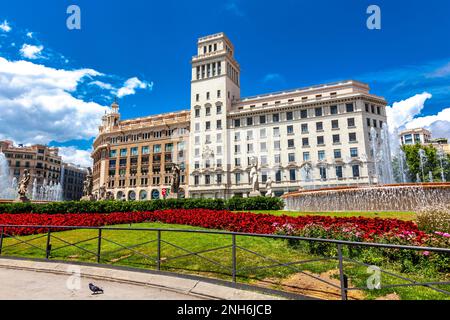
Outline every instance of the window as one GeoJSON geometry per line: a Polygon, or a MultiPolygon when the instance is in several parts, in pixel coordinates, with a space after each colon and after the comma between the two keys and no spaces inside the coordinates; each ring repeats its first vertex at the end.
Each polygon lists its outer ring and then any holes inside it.
{"type": "Polygon", "coordinates": [[[273,122],[279,122],[280,118],[279,120],[279,114],[273,114],[273,122]]]}
{"type": "Polygon", "coordinates": [[[199,145],[200,143],[200,136],[195,136],[195,145],[199,145]]]}
{"type": "Polygon", "coordinates": [[[339,129],[339,121],[337,120],[333,120],[331,121],[332,127],[332,129],[339,129]]]}
{"type": "Polygon", "coordinates": [[[235,158],[235,165],[236,167],[240,167],[241,165],[241,159],[239,158],[235,158]]]}
{"type": "Polygon", "coordinates": [[[221,90],[217,90],[217,98],[221,98],[221,90]]]}
{"type": "Polygon", "coordinates": [[[206,99],[209,100],[210,100],[210,92],[207,92],[206,95],[206,99]]]}
{"type": "Polygon", "coordinates": [[[339,149],[335,149],[334,152],[334,158],[337,159],[341,159],[342,157],[341,150],[339,149]]]}
{"type": "Polygon", "coordinates": [[[253,118],[252,117],[248,117],[247,120],[247,126],[252,126],[253,124],[253,118]]]}
{"type": "Polygon", "coordinates": [[[340,135],[338,134],[334,135],[333,136],[333,144],[339,144],[340,142],[340,135]]]}
{"type": "Polygon", "coordinates": [[[253,144],[247,144],[247,152],[249,153],[253,153],[253,144]]]}
{"type": "Polygon", "coordinates": [[[339,179],[343,178],[343,172],[342,168],[343,170],[342,166],[337,166],[335,167],[336,177],[339,179]]]}
{"type": "Polygon", "coordinates": [[[331,106],[330,108],[330,112],[333,116],[334,115],[338,114],[338,107],[336,106],[331,106]]]}
{"type": "Polygon", "coordinates": [[[210,177],[210,175],[205,175],[205,185],[209,185],[211,180],[210,177]]]}
{"type": "Polygon", "coordinates": [[[360,175],[359,165],[353,165],[352,168],[353,177],[357,178],[361,176],[360,175]]]}
{"type": "Polygon", "coordinates": [[[235,132],[234,140],[236,141],[240,141],[240,132],[235,132]]]}
{"type": "Polygon", "coordinates": [[[318,158],[320,161],[324,161],[325,159],[325,152],[324,150],[320,150],[319,152],[318,150],[318,158]]]}
{"type": "Polygon", "coordinates": [[[205,124],[205,128],[206,130],[210,130],[211,128],[211,122],[209,121],[208,120],[205,124]]]}
{"type": "Polygon", "coordinates": [[[261,142],[260,145],[260,151],[262,152],[266,152],[267,150],[267,143],[265,142],[261,142]]]}
{"type": "Polygon", "coordinates": [[[323,112],[322,113],[322,109],[320,106],[319,108],[315,108],[315,116],[317,117],[322,116],[323,112]]]}
{"type": "Polygon", "coordinates": [[[294,128],[291,124],[290,126],[287,126],[287,134],[289,135],[293,135],[294,133],[294,128]]]}
{"type": "Polygon", "coordinates": [[[355,142],[357,141],[356,137],[356,133],[349,133],[349,142],[355,142]]]}
{"type": "Polygon", "coordinates": [[[319,167],[320,174],[321,180],[326,180],[327,178],[327,171],[326,167],[319,167]]]}
{"type": "Polygon", "coordinates": [[[121,149],[120,152],[120,156],[122,157],[126,157],[127,155],[127,149],[121,149]]]}
{"type": "Polygon", "coordinates": [[[267,165],[268,164],[267,157],[268,156],[263,155],[265,156],[261,156],[261,165],[267,165]]]}
{"type": "Polygon", "coordinates": [[[295,146],[294,139],[289,139],[288,142],[288,148],[294,148],[295,146]]]}
{"type": "Polygon", "coordinates": [[[354,112],[354,105],[353,103],[350,103],[346,104],[346,112],[354,112]]]}
{"type": "Polygon", "coordinates": [[[377,114],[381,115],[379,114],[381,114],[381,109],[378,105],[377,108],[377,114]]]}
{"type": "Polygon", "coordinates": [[[274,141],[274,149],[277,150],[281,150],[280,143],[280,141],[274,141]]]}
{"type": "Polygon", "coordinates": [[[110,150],[110,155],[109,153],[110,158],[115,158],[117,155],[117,150],[110,150]]]}
{"type": "Polygon", "coordinates": [[[319,131],[317,132],[323,131],[323,122],[317,122],[316,125],[316,131],[319,131]]]}
{"type": "Polygon", "coordinates": [[[234,122],[234,127],[240,127],[240,119],[235,119],[234,122]]]}
{"type": "Polygon", "coordinates": [[[309,139],[307,138],[303,138],[302,141],[302,146],[305,147],[309,146],[309,139]]]}
{"type": "Polygon", "coordinates": [[[217,114],[221,114],[222,113],[222,109],[220,105],[216,106],[216,112],[217,114]]]}
{"type": "Polygon", "coordinates": [[[200,123],[195,123],[195,131],[198,132],[200,131],[200,123]]]}
{"type": "Polygon", "coordinates": [[[199,185],[199,176],[194,176],[194,183],[196,186],[199,185]]]}
{"type": "Polygon", "coordinates": [[[295,162],[295,153],[289,153],[288,156],[288,161],[291,162],[295,162]]]}
{"type": "Polygon", "coordinates": [[[145,155],[150,153],[150,150],[148,146],[143,146],[142,149],[142,154],[145,155]]]}
{"type": "Polygon", "coordinates": [[[221,168],[222,166],[222,159],[217,159],[217,168],[221,168]]]}
{"type": "Polygon", "coordinates": [[[274,137],[279,137],[280,135],[280,131],[278,127],[274,127],[276,128],[273,128],[273,133],[274,137]]]}
{"type": "Polygon", "coordinates": [[[196,94],[196,101],[198,102],[200,98],[200,95],[198,94],[196,94]]]}
{"type": "Polygon", "coordinates": [[[240,173],[236,173],[235,176],[236,185],[237,183],[238,185],[241,181],[241,174],[240,173]]]}
{"type": "Polygon", "coordinates": [[[353,159],[354,158],[358,157],[358,148],[351,148],[350,151],[350,155],[353,159]]]}
{"type": "Polygon", "coordinates": [[[308,124],[301,124],[301,130],[302,134],[307,134],[309,132],[308,128],[308,124]]]}
{"type": "Polygon", "coordinates": [[[355,127],[355,119],[353,118],[349,118],[347,119],[348,127],[350,128],[355,127]]]}
{"type": "Polygon", "coordinates": [[[266,138],[266,129],[264,128],[265,129],[260,129],[260,138],[266,138]]]}
{"type": "Polygon", "coordinates": [[[280,164],[281,162],[281,156],[280,154],[276,154],[274,157],[275,164],[280,164]]]}
{"type": "Polygon", "coordinates": [[[235,154],[239,154],[240,152],[240,145],[235,145],[235,154]]]}
{"type": "Polygon", "coordinates": [[[305,162],[310,161],[310,153],[308,152],[304,152],[303,155],[303,161],[305,162]]]}
{"type": "Polygon", "coordinates": [[[324,136],[318,136],[317,139],[317,145],[324,145],[324,136]]]}
{"type": "Polygon", "coordinates": [[[308,118],[308,114],[307,110],[301,110],[300,115],[301,113],[301,118],[303,119],[308,118]]]}
{"type": "Polygon", "coordinates": [[[137,147],[133,147],[132,149],[131,147],[131,155],[133,156],[137,156],[138,154],[138,148],[137,147]]]}
{"type": "Polygon", "coordinates": [[[216,122],[216,126],[217,130],[221,130],[222,128],[222,121],[221,120],[217,120],[216,122]]]}
{"type": "Polygon", "coordinates": [[[222,134],[218,133],[217,135],[216,133],[216,142],[218,143],[222,142],[222,134]]]}
{"type": "Polygon", "coordinates": [[[367,122],[367,126],[370,127],[371,125],[371,119],[367,118],[366,120],[367,122]]]}
{"type": "Polygon", "coordinates": [[[365,107],[366,112],[369,112],[369,103],[368,105],[366,102],[365,107]]]}
{"type": "Polygon", "coordinates": [[[211,108],[210,107],[206,107],[206,116],[210,116],[211,114],[211,108]]]}
{"type": "Polygon", "coordinates": [[[286,120],[290,121],[293,120],[293,112],[287,112],[286,115],[286,120]]]}
{"type": "Polygon", "coordinates": [[[375,118],[373,121],[373,125],[376,129],[377,125],[377,121],[375,118]]]}
{"type": "Polygon", "coordinates": [[[216,151],[217,155],[222,155],[222,146],[217,146],[216,151]]]}
{"type": "Polygon", "coordinates": [[[296,170],[294,169],[290,169],[289,172],[290,181],[296,181],[296,170]]]}
{"type": "Polygon", "coordinates": [[[218,184],[222,184],[222,174],[218,174],[216,178],[217,185],[218,184]]]}
{"type": "Polygon", "coordinates": [[[275,176],[275,181],[279,183],[280,181],[281,183],[281,170],[277,170],[275,176]]]}
{"type": "Polygon", "coordinates": [[[266,122],[266,117],[267,116],[263,115],[259,117],[260,121],[260,124],[265,124],[266,122]]]}

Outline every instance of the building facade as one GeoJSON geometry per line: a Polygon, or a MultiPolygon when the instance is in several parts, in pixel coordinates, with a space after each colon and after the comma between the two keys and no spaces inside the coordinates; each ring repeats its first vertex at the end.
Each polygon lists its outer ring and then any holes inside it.
{"type": "Polygon", "coordinates": [[[197,54],[192,60],[191,105],[191,129],[189,151],[190,168],[189,183],[189,193],[190,197],[227,198],[234,196],[248,196],[251,190],[249,174],[252,160],[258,162],[261,191],[265,193],[265,182],[270,177],[273,182],[272,188],[276,195],[302,188],[315,188],[376,183],[374,161],[371,151],[371,128],[375,128],[378,136],[386,122],[386,100],[370,93],[368,85],[357,81],[344,81],[288,91],[265,94],[253,97],[240,98],[240,67],[234,57],[234,47],[225,34],[220,33],[198,39],[197,54]]]}
{"type": "Polygon", "coordinates": [[[417,128],[413,129],[410,129],[400,132],[400,140],[402,145],[406,145],[423,144],[423,145],[431,143],[432,135],[430,131],[424,128],[417,128]]]}
{"type": "Polygon", "coordinates": [[[0,152],[4,153],[8,161],[11,176],[19,181],[25,169],[27,169],[31,175],[31,180],[33,184],[36,180],[36,186],[39,186],[53,184],[57,184],[60,182],[60,178],[62,162],[58,148],[53,148],[43,145],[21,146],[16,146],[10,141],[0,141],[0,152]]]}
{"type": "Polygon", "coordinates": [[[87,171],[86,169],[76,165],[72,164],[63,163],[61,171],[61,182],[63,193],[63,200],[68,201],[77,201],[81,199],[83,195],[83,190],[84,182],[86,177],[87,171]]]}
{"type": "Polygon", "coordinates": [[[105,115],[102,120],[102,124],[99,129],[99,134],[94,142],[92,157],[94,161],[93,169],[94,195],[98,198],[101,187],[105,187],[107,192],[111,193],[116,200],[143,200],[158,199],[169,193],[171,182],[171,171],[174,163],[179,164],[181,171],[181,185],[180,196],[185,198],[188,194],[188,171],[189,111],[183,111],[157,115],[129,120],[120,120],[119,106],[116,102],[111,105],[111,112],[105,115]]]}
{"type": "Polygon", "coordinates": [[[251,191],[249,174],[252,162],[257,161],[260,187],[263,196],[266,191],[265,183],[270,177],[275,195],[304,188],[316,188],[377,183],[377,178],[371,140],[375,132],[377,137],[382,135],[382,129],[387,124],[385,99],[371,93],[367,84],[351,80],[243,98],[240,93],[240,66],[236,60],[234,46],[223,32],[198,39],[197,53],[191,60],[192,73],[190,110],[121,121],[117,103],[112,104],[111,111],[103,117],[98,136],[94,143],[93,159],[94,193],[98,194],[102,185],[118,199],[137,200],[161,198],[164,190],[170,188],[172,163],[179,163],[182,169],[182,195],[188,197],[227,198],[234,196],[248,196],[251,191]]]}

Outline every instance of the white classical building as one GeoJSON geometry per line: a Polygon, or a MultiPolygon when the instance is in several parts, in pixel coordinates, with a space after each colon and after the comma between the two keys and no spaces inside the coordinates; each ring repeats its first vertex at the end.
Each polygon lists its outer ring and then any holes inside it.
{"type": "Polygon", "coordinates": [[[353,185],[365,185],[377,182],[371,146],[371,128],[375,128],[378,135],[386,121],[386,101],[381,97],[371,94],[367,84],[351,80],[244,98],[240,97],[240,67],[234,56],[234,46],[223,32],[198,39],[198,54],[192,58],[191,102],[189,152],[189,197],[213,197],[228,198],[234,196],[248,196],[251,191],[249,176],[252,158],[257,159],[258,163],[261,192],[265,193],[265,183],[269,176],[273,180],[272,188],[276,196],[303,188],[318,188],[353,185]]]}

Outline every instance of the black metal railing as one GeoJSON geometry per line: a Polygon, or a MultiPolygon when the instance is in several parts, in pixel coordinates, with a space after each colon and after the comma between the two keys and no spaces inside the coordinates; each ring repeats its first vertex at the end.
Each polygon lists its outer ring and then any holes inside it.
{"type": "MultiPolygon", "coordinates": [[[[238,277],[243,277],[244,271],[248,272],[265,269],[285,267],[324,283],[338,290],[342,300],[347,300],[349,291],[359,290],[363,291],[369,289],[365,287],[348,287],[348,277],[345,272],[345,262],[366,267],[374,267],[366,263],[344,256],[343,247],[357,247],[436,252],[450,256],[450,249],[444,248],[425,247],[375,243],[357,242],[338,240],[263,234],[204,230],[144,228],[104,227],[56,226],[6,225],[0,225],[0,256],[9,257],[4,253],[6,249],[23,244],[38,250],[46,260],[50,260],[53,253],[68,247],[74,247],[96,258],[96,262],[113,264],[114,262],[105,260],[102,256],[114,254],[124,250],[128,250],[137,255],[153,261],[157,271],[163,270],[163,263],[175,260],[194,256],[221,268],[232,280],[236,284],[238,277]],[[311,243],[326,243],[336,245],[337,255],[328,257],[326,256],[290,262],[283,262],[244,247],[237,244],[237,237],[249,237],[271,239],[282,239],[290,241],[305,241],[311,243]],[[162,235],[170,233],[190,233],[195,234],[231,236],[231,244],[199,251],[192,251],[164,239],[162,235]],[[331,260],[337,261],[339,273],[339,285],[302,270],[297,266],[317,262],[323,262],[331,260]],[[156,232],[156,239],[150,240],[127,246],[106,237],[103,231],[123,231],[156,232]],[[237,256],[238,250],[268,261],[273,264],[263,266],[239,267],[237,256]],[[75,242],[70,242],[62,238],[60,231],[87,230],[97,231],[96,236],[75,242]],[[231,265],[226,265],[202,254],[231,248],[231,265]],[[39,229],[40,234],[35,234],[26,239],[16,235],[9,230],[24,228],[39,229]],[[185,253],[177,256],[162,258],[161,249],[163,243],[185,253]],[[151,256],[136,249],[137,248],[156,242],[155,256],[151,256]],[[116,250],[102,253],[102,243],[110,243],[120,248],[116,250]],[[84,248],[79,245],[96,240],[96,251],[84,248]],[[42,248],[30,242],[46,237],[46,247],[42,248]],[[64,244],[56,248],[52,247],[52,240],[60,241],[64,244]],[[11,244],[5,244],[5,239],[12,239],[18,241],[11,244]]],[[[379,286],[379,290],[400,287],[416,287],[421,286],[450,296],[450,292],[436,286],[450,285],[450,281],[441,281],[419,282],[377,267],[380,272],[406,282],[406,283],[379,286]]]]}

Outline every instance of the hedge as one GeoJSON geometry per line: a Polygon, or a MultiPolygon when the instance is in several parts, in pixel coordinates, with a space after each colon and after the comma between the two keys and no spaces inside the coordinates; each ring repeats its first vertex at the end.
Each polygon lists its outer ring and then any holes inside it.
{"type": "Polygon", "coordinates": [[[151,211],[169,209],[188,209],[199,208],[215,210],[229,210],[233,211],[244,210],[280,210],[284,208],[284,203],[282,199],[278,198],[259,197],[251,198],[239,198],[235,197],[228,200],[218,199],[174,199],[124,202],[126,201],[106,201],[90,202],[86,201],[56,202],[44,204],[22,203],[6,203],[0,204],[0,213],[8,213],[12,214],[25,213],[44,213],[49,214],[72,213],[100,213],[123,212],[134,212],[151,211]]]}

